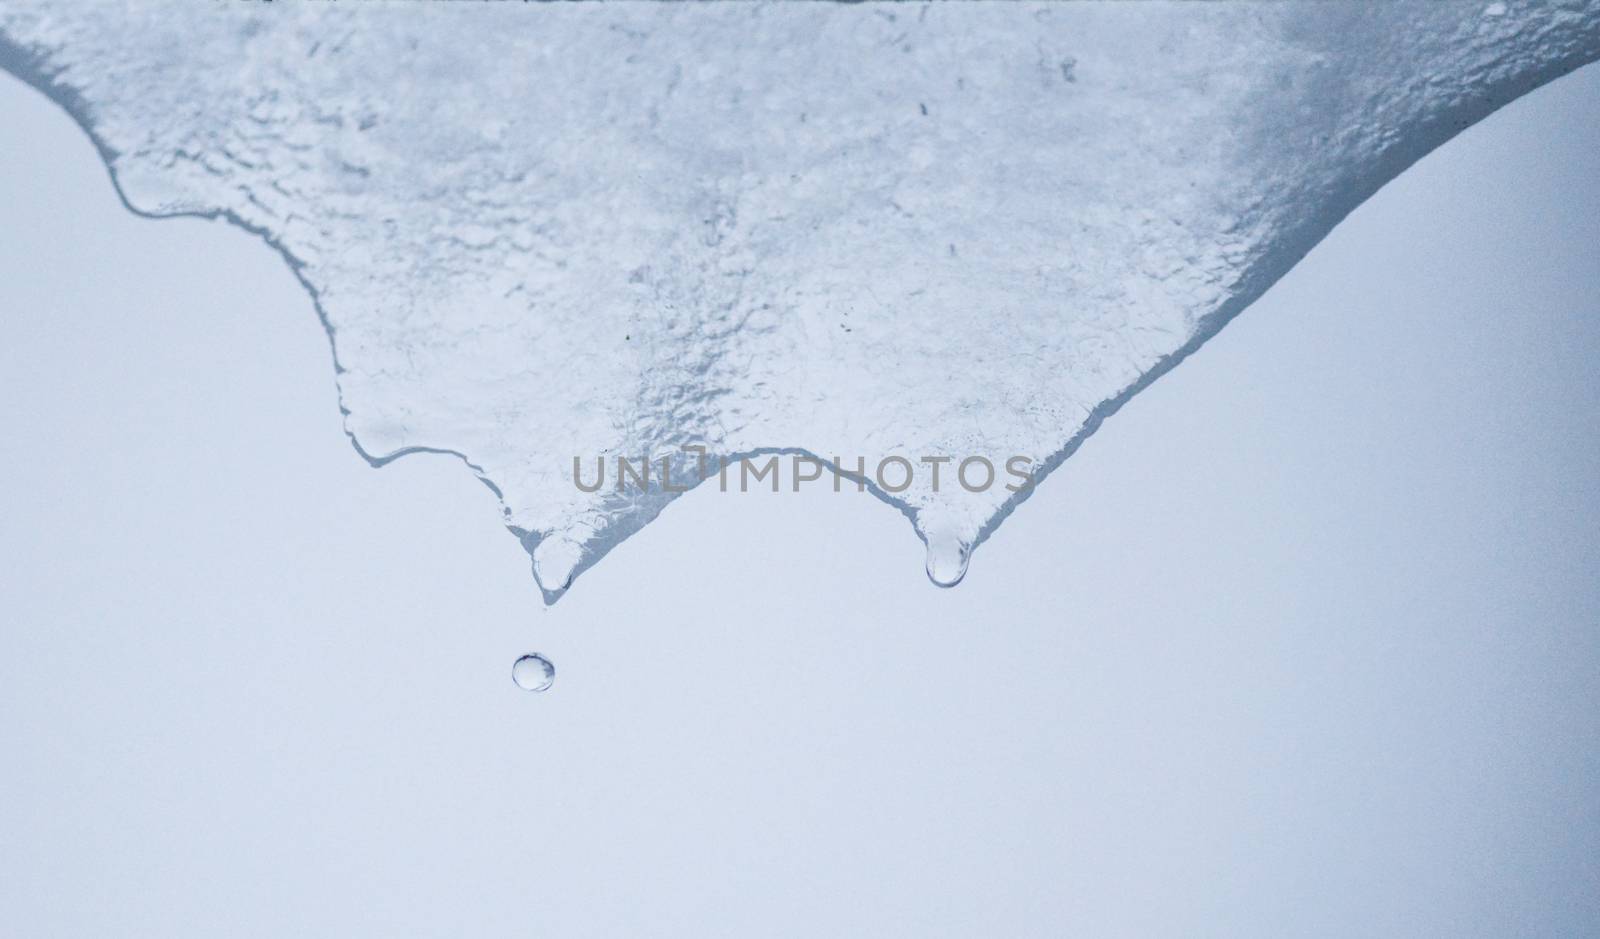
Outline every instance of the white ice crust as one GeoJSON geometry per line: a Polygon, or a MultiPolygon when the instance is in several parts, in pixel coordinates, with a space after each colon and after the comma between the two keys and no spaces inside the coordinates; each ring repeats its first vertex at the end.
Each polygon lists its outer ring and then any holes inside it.
{"type": "Polygon", "coordinates": [[[332,342],[347,431],[374,463],[420,449],[458,453],[500,496],[548,600],[676,497],[670,492],[583,492],[572,482],[573,457],[673,458],[680,480],[698,463],[679,448],[703,445],[713,456],[794,451],[856,464],[900,455],[920,468],[909,490],[876,494],[905,512],[930,547],[930,571],[957,580],[969,554],[1026,495],[1000,485],[970,493],[945,474],[936,493],[922,456],[1027,457],[1041,479],[1125,400],[1192,351],[1275,281],[1355,205],[1434,146],[1516,96],[1600,56],[1600,1],[1338,4],[315,4],[74,3],[2,0],[0,63],[63,103],[94,136],[128,205],[140,213],[221,215],[261,235],[285,256],[312,295],[332,342]]]}

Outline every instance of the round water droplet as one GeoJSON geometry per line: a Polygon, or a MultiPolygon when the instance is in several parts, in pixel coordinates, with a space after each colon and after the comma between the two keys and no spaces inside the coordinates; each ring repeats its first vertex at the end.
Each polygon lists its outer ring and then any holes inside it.
{"type": "Polygon", "coordinates": [[[552,685],[555,675],[555,668],[549,660],[538,654],[529,654],[521,657],[514,663],[512,676],[515,683],[524,690],[536,692],[543,692],[552,685]]]}
{"type": "Polygon", "coordinates": [[[956,538],[929,539],[927,546],[926,569],[928,577],[935,585],[945,588],[953,587],[963,579],[967,571],[970,555],[970,547],[956,538]]]}

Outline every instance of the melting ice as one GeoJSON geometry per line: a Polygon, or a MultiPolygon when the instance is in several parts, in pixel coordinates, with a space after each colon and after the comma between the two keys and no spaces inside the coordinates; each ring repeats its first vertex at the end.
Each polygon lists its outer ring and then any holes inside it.
{"type": "MultiPolygon", "coordinates": [[[[455,452],[502,498],[505,521],[528,549],[547,599],[664,508],[676,492],[581,491],[569,476],[574,457],[676,458],[687,445],[720,456],[769,452],[885,457],[1024,455],[1045,475],[1129,397],[1195,349],[1278,278],[1354,206],[1424,153],[1509,100],[1600,55],[1600,1],[1364,4],[817,4],[381,6],[129,2],[114,13],[94,4],[9,0],[0,6],[0,63],[66,106],[93,135],[130,207],[142,213],[223,215],[279,249],[313,297],[332,343],[348,434],[374,464],[417,450],[455,452]]],[[[874,491],[907,514],[928,546],[928,576],[945,586],[961,580],[971,553],[1028,493],[929,486],[924,475],[902,492],[874,491]]]]}

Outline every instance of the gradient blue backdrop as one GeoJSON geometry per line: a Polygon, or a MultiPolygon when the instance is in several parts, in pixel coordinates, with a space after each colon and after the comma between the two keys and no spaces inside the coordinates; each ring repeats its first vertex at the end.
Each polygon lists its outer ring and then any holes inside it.
{"type": "Polygon", "coordinates": [[[488,491],[448,458],[412,457],[373,472],[341,436],[326,342],[311,307],[276,254],[221,223],[137,220],[122,210],[89,143],[61,111],[13,79],[0,79],[0,440],[0,934],[11,936],[1572,936],[1600,932],[1600,107],[1600,71],[1590,67],[1520,101],[1437,152],[1378,195],[1214,342],[1123,409],[979,553],[958,590],[932,589],[905,519],[865,495],[692,493],[594,569],[548,613],[488,491]],[[552,691],[530,696],[510,682],[511,661],[535,649],[560,669],[552,691]]]}

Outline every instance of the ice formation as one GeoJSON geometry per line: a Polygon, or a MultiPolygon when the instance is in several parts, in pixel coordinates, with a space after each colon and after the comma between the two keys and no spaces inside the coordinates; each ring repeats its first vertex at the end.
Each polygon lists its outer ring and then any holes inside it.
{"type": "MultiPolygon", "coordinates": [[[[66,106],[93,136],[131,209],[152,215],[223,215],[279,249],[314,298],[333,346],[347,431],[375,464],[418,449],[459,454],[499,495],[548,599],[677,495],[574,486],[571,461],[626,456],[691,466],[684,445],[723,455],[785,452],[846,459],[1027,456],[1042,477],[1123,402],[1203,342],[1287,270],[1349,210],[1424,153],[1509,100],[1600,55],[1600,0],[1346,4],[882,4],[266,5],[2,0],[0,63],[66,106]]],[[[1028,493],[932,484],[924,472],[903,492],[875,491],[907,514],[929,547],[929,573],[943,582],[958,580],[970,553],[1028,493]]]]}

